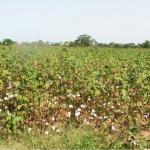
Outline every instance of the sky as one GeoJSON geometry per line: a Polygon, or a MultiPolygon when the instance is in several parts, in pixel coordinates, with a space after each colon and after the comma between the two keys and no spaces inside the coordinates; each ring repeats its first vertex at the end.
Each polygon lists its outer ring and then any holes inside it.
{"type": "Polygon", "coordinates": [[[146,40],[150,40],[150,0],[0,0],[0,40],[6,38],[10,38],[16,41],[22,42],[23,41],[33,41],[40,40],[52,42],[61,41],[68,41],[75,40],[79,35],[84,34],[88,34],[92,36],[96,41],[109,43],[110,42],[118,42],[122,43],[133,42],[137,43],[142,42],[146,40]]]}

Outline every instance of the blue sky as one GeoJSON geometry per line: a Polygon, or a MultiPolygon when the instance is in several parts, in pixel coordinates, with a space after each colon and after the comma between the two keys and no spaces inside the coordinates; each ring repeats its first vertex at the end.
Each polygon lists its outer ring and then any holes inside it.
{"type": "Polygon", "coordinates": [[[18,41],[34,41],[40,39],[46,41],[66,41],[73,40],[79,35],[84,33],[89,34],[94,37],[97,41],[102,42],[111,42],[111,41],[124,43],[129,42],[142,42],[145,40],[150,40],[150,0],[0,0],[0,39],[6,38],[8,37],[18,41]]]}

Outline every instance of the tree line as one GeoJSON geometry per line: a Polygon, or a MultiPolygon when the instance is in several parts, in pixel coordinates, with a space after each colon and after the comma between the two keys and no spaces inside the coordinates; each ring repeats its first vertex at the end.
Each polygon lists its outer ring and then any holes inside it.
{"type": "MultiPolygon", "coordinates": [[[[29,43],[30,42],[24,42],[20,44],[28,45],[45,46],[45,45],[50,46],[67,46],[74,47],[78,46],[82,47],[91,46],[106,47],[115,48],[150,48],[150,41],[146,40],[145,42],[137,44],[133,43],[125,43],[127,44],[119,43],[112,42],[110,43],[100,43],[98,42],[89,35],[83,34],[85,35],[82,35],[78,36],[76,40],[72,41],[60,42],[53,42],[51,43],[47,41],[48,42],[44,42],[41,40],[29,43]]],[[[16,44],[18,43],[10,39],[5,39],[1,41],[0,40],[0,45],[10,46],[14,44],[16,44]]]]}

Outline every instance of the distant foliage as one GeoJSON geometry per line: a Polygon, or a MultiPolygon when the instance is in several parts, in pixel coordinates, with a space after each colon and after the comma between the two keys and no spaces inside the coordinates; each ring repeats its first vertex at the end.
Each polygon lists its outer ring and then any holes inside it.
{"type": "MultiPolygon", "coordinates": [[[[84,35],[80,35],[73,41],[57,42],[51,42],[51,43],[48,41],[45,42],[41,40],[30,42],[22,42],[21,45],[32,46],[41,46],[39,47],[48,46],[57,46],[74,47],[83,47],[94,46],[99,47],[116,48],[122,48],[126,49],[131,48],[150,48],[150,41],[148,40],[144,41],[146,42],[136,44],[134,43],[118,43],[114,42],[108,43],[100,43],[95,40],[91,35],[83,34],[84,35]]],[[[5,39],[1,41],[0,40],[0,45],[9,46],[14,45],[12,44],[16,44],[16,42],[8,38],[6,39],[5,39]]]]}
{"type": "Polygon", "coordinates": [[[141,47],[146,48],[150,48],[150,41],[146,40],[145,42],[141,44],[141,47]]]}
{"type": "Polygon", "coordinates": [[[13,40],[9,39],[5,39],[0,43],[3,45],[10,46],[14,44],[15,42],[13,40]]]}
{"type": "Polygon", "coordinates": [[[74,44],[77,46],[91,46],[96,45],[96,41],[89,35],[83,34],[85,35],[81,35],[77,38],[78,39],[74,41],[74,44]]]}

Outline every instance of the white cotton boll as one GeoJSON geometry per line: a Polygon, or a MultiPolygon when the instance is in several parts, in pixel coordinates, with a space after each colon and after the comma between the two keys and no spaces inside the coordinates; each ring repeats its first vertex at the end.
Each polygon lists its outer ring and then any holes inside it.
{"type": "Polygon", "coordinates": [[[72,96],[75,100],[76,96],[76,95],[72,95],[72,96]]]}
{"type": "Polygon", "coordinates": [[[62,79],[60,75],[58,78],[60,81],[62,79]]]}
{"type": "Polygon", "coordinates": [[[76,112],[75,115],[76,117],[80,116],[80,112],[76,112]]]}
{"type": "Polygon", "coordinates": [[[60,133],[60,129],[58,129],[57,128],[56,133],[60,133]]]}
{"type": "Polygon", "coordinates": [[[96,110],[92,109],[92,112],[95,113],[95,111],[96,110]]]}
{"type": "Polygon", "coordinates": [[[67,108],[66,104],[63,104],[63,107],[66,108],[67,108]]]}
{"type": "Polygon", "coordinates": [[[81,97],[80,96],[79,92],[78,94],[76,94],[77,97],[81,97]]]}
{"type": "Polygon", "coordinates": [[[32,128],[29,128],[27,129],[29,133],[31,132],[32,128]]]}
{"type": "Polygon", "coordinates": [[[99,118],[100,120],[104,118],[102,117],[101,115],[99,118]]]}
{"type": "Polygon", "coordinates": [[[71,112],[68,112],[67,114],[67,118],[68,116],[70,119],[71,115],[71,112]]]}
{"type": "Polygon", "coordinates": [[[73,108],[73,105],[69,105],[69,108],[73,108]]]}
{"type": "Polygon", "coordinates": [[[103,103],[103,106],[106,106],[106,103],[103,103]]]}
{"type": "Polygon", "coordinates": [[[8,98],[10,99],[14,98],[14,95],[12,94],[13,95],[9,95],[8,98]]]}
{"type": "Polygon", "coordinates": [[[44,124],[47,126],[50,124],[47,122],[44,124]]]}
{"type": "Polygon", "coordinates": [[[114,126],[111,126],[111,130],[113,131],[117,131],[116,130],[114,126]]]}
{"type": "Polygon", "coordinates": [[[131,144],[136,145],[136,141],[134,139],[133,141],[132,139],[131,144]]]}
{"type": "Polygon", "coordinates": [[[83,104],[79,107],[83,108],[86,108],[86,105],[83,104]]]}
{"type": "Polygon", "coordinates": [[[4,100],[9,100],[9,98],[8,97],[4,97],[4,100]]]}
{"type": "Polygon", "coordinates": [[[110,107],[113,109],[116,107],[112,106],[110,107]]]}
{"type": "Polygon", "coordinates": [[[8,109],[7,111],[7,115],[10,116],[11,114],[8,109]]]}
{"type": "Polygon", "coordinates": [[[80,114],[81,108],[78,108],[75,112],[75,116],[78,117],[80,114]]]}
{"type": "Polygon", "coordinates": [[[97,118],[97,114],[93,112],[91,112],[91,115],[97,118]]]}
{"type": "Polygon", "coordinates": [[[55,118],[53,117],[51,119],[53,123],[55,120],[55,118]]]}
{"type": "Polygon", "coordinates": [[[53,131],[54,130],[57,128],[54,126],[51,127],[53,131]]]}
{"type": "Polygon", "coordinates": [[[8,109],[7,105],[6,107],[5,105],[5,109],[8,109]]]}
{"type": "Polygon", "coordinates": [[[144,118],[147,118],[145,119],[149,118],[149,115],[148,114],[144,114],[144,118]]]}
{"type": "Polygon", "coordinates": [[[73,96],[73,94],[69,94],[66,96],[71,97],[73,96]]]}
{"type": "Polygon", "coordinates": [[[52,85],[54,83],[52,82],[54,81],[50,80],[48,81],[49,85],[52,85]]]}
{"type": "Polygon", "coordinates": [[[88,97],[88,101],[91,101],[91,99],[92,98],[88,97]]]}
{"type": "Polygon", "coordinates": [[[96,117],[97,117],[97,114],[94,113],[93,116],[96,117]]]}
{"type": "Polygon", "coordinates": [[[7,89],[11,89],[12,87],[12,85],[10,84],[7,89]]]}
{"type": "Polygon", "coordinates": [[[47,131],[45,131],[45,134],[48,135],[50,133],[47,131]]]}
{"type": "Polygon", "coordinates": [[[116,86],[117,90],[119,87],[120,86],[116,86]]]}
{"type": "Polygon", "coordinates": [[[77,108],[79,109],[75,110],[80,112],[81,110],[81,108],[77,108]]]}

